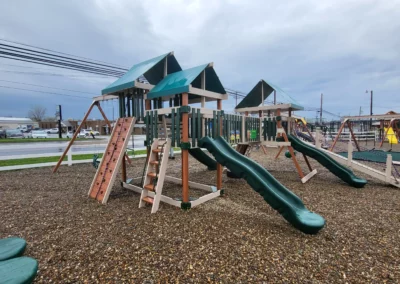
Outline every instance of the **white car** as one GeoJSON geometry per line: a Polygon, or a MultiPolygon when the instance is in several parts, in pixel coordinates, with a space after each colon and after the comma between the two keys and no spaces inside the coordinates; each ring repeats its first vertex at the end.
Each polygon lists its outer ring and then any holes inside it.
{"type": "Polygon", "coordinates": [[[51,128],[53,129],[48,129],[46,130],[47,134],[58,134],[58,128],[51,128]]]}
{"type": "Polygon", "coordinates": [[[32,138],[48,138],[48,134],[47,131],[41,130],[33,130],[31,133],[32,138]]]}
{"type": "Polygon", "coordinates": [[[79,135],[81,137],[91,137],[91,134],[89,133],[94,132],[92,133],[96,136],[100,135],[99,131],[92,130],[88,129],[85,129],[81,130],[81,131],[79,135]]]}

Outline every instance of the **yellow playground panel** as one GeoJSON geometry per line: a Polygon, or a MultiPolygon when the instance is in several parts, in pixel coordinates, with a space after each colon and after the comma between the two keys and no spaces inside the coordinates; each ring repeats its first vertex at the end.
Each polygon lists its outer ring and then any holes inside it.
{"type": "Polygon", "coordinates": [[[389,127],[389,129],[385,128],[384,129],[387,134],[387,138],[390,144],[398,144],[398,140],[395,133],[394,132],[392,127],[389,127]]]}

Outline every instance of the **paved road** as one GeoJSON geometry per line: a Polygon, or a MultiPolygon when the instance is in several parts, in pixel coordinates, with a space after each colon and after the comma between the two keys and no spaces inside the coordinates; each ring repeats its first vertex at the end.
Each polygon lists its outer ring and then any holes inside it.
{"type": "MultiPolygon", "coordinates": [[[[45,154],[62,153],[65,149],[69,142],[63,141],[58,142],[54,142],[20,143],[8,143],[0,144],[0,157],[11,156],[17,155],[17,156],[37,154],[45,154]]],[[[102,152],[105,150],[109,137],[106,136],[102,137],[97,137],[100,139],[86,139],[77,141],[73,144],[72,149],[72,153],[87,152],[93,151],[98,152],[102,152]]],[[[134,135],[134,148],[139,149],[144,147],[145,135],[134,135]]],[[[128,148],[132,148],[132,138],[128,145],[128,148]]]]}

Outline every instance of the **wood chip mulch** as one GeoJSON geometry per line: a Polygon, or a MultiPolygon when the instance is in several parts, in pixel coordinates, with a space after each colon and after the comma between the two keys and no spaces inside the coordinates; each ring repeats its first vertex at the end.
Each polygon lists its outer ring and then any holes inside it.
{"type": "MultiPolygon", "coordinates": [[[[28,246],[25,254],[38,259],[40,270],[35,283],[203,283],[207,282],[234,283],[400,283],[400,190],[363,175],[370,183],[363,189],[351,188],[312,160],[312,164],[320,172],[306,184],[301,184],[292,161],[282,156],[278,161],[273,160],[276,149],[268,149],[268,156],[263,155],[262,151],[253,151],[251,157],[268,169],[281,182],[301,198],[309,209],[323,216],[328,224],[317,236],[305,235],[291,226],[242,180],[230,179],[223,175],[225,196],[215,199],[188,211],[184,211],[162,203],[159,212],[150,215],[150,208],[138,209],[139,195],[121,188],[117,181],[107,205],[102,205],[86,197],[96,170],[89,164],[60,167],[58,174],[51,174],[50,167],[0,173],[0,237],[19,236],[27,240],[28,246]]],[[[192,181],[215,185],[217,175],[191,158],[190,163],[190,177],[192,181]]],[[[137,159],[127,168],[130,176],[139,176],[143,169],[144,159],[137,159]]],[[[168,175],[180,177],[180,155],[169,162],[168,175]]],[[[181,197],[181,188],[167,182],[164,193],[172,197],[181,197]]],[[[191,190],[191,195],[197,197],[205,193],[198,190],[191,190]]],[[[299,156],[302,167],[306,169],[303,159],[299,156]]]]}

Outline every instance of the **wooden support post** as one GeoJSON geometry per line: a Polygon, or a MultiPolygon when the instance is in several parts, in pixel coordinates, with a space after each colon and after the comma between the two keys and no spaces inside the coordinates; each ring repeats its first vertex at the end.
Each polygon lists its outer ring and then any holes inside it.
{"type": "MultiPolygon", "coordinates": [[[[222,181],[223,167],[221,164],[217,163],[217,186],[216,184],[217,190],[221,190],[222,188],[222,181]]],[[[222,101],[223,100],[219,99],[217,101],[217,108],[218,110],[222,110],[222,101]]],[[[222,119],[220,122],[220,133],[216,134],[218,135],[222,135],[222,119]]]]}
{"type": "Polygon", "coordinates": [[[80,131],[80,130],[84,124],[92,110],[94,106],[98,104],[98,102],[97,101],[93,101],[85,115],[81,123],[76,130],[72,138],[68,144],[66,148],[60,158],[56,165],[53,169],[52,172],[55,173],[58,169],[66,155],[67,154],[80,131]]]}
{"type": "Polygon", "coordinates": [[[284,148],[282,145],[279,149],[279,150],[276,156],[275,155],[275,159],[277,159],[283,150],[284,148]]]}
{"type": "Polygon", "coordinates": [[[349,120],[347,119],[345,119],[340,127],[336,137],[335,138],[335,139],[332,145],[329,150],[329,151],[333,151],[334,147],[336,144],[341,134],[341,133],[343,130],[347,121],[349,120]]]}
{"type": "Polygon", "coordinates": [[[307,165],[309,170],[312,171],[313,170],[309,161],[306,155],[304,153],[303,155],[304,159],[307,165]]]}
{"type": "MultiPolygon", "coordinates": [[[[189,202],[189,154],[187,149],[182,149],[181,153],[182,165],[182,200],[185,204],[189,202]]],[[[187,113],[182,113],[182,137],[181,142],[184,143],[188,143],[189,141],[189,114],[187,113]]],[[[183,93],[182,96],[182,106],[187,106],[188,104],[188,93],[183,93]]]]}
{"type": "MultiPolygon", "coordinates": [[[[293,150],[292,146],[289,146],[287,147],[291,155],[291,157],[294,163],[300,177],[302,180],[304,177],[304,175],[298,162],[295,156],[294,150],[293,150]]],[[[280,136],[283,136],[285,142],[289,142],[288,138],[285,132],[283,130],[283,133],[278,133],[280,138],[280,136]]],[[[282,121],[280,120],[278,121],[277,122],[277,127],[278,129],[282,129],[282,121]]],[[[281,116],[281,109],[277,109],[276,114],[277,116],[281,116]]],[[[276,159],[282,151],[283,149],[283,147],[282,146],[277,156],[276,155],[276,159]]]]}
{"type": "Polygon", "coordinates": [[[319,149],[321,148],[321,132],[318,128],[316,131],[316,135],[315,144],[316,148],[319,149]]]}
{"type": "Polygon", "coordinates": [[[387,157],[386,163],[386,167],[385,171],[386,181],[389,182],[391,181],[392,171],[392,155],[388,154],[387,157]]]}
{"type": "Polygon", "coordinates": [[[347,166],[350,167],[351,167],[353,158],[353,146],[351,140],[352,139],[349,139],[348,144],[348,153],[347,166]]]}
{"type": "MultiPolygon", "coordinates": [[[[150,99],[146,99],[145,102],[145,111],[146,111],[152,110],[151,109],[151,101],[150,99]]],[[[147,158],[149,157],[150,153],[150,146],[152,145],[148,145],[146,146],[147,150],[147,158]]],[[[148,131],[149,131],[149,129],[145,130],[148,131]]],[[[145,117],[146,112],[144,114],[145,117]]],[[[148,128],[148,125],[147,126],[148,128]]]]}
{"type": "Polygon", "coordinates": [[[355,136],[353,132],[352,127],[350,121],[347,121],[347,124],[349,128],[349,130],[351,134],[351,136],[355,143],[356,147],[358,151],[361,151],[355,136]]]}

